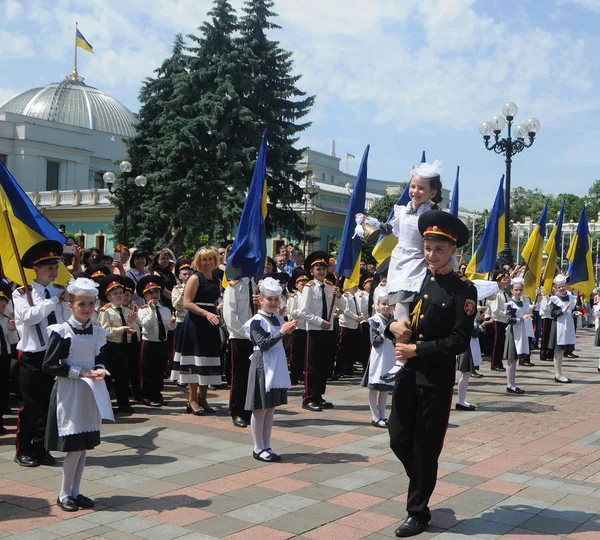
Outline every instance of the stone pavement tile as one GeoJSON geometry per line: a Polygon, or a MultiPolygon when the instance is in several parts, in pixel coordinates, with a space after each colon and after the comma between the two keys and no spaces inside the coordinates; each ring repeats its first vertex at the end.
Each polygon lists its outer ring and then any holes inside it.
{"type": "Polygon", "coordinates": [[[312,506],[321,502],[317,500],[292,494],[285,494],[262,502],[262,504],[285,510],[291,512],[312,506]]]}
{"type": "Polygon", "coordinates": [[[286,493],[290,493],[298,490],[313,485],[309,482],[303,481],[290,478],[286,477],[281,477],[263,482],[257,485],[257,487],[261,487],[267,489],[286,493]]]}
{"type": "Polygon", "coordinates": [[[471,535],[483,535],[497,537],[513,529],[514,525],[493,521],[488,521],[480,517],[472,517],[458,524],[448,531],[450,532],[471,535]]]}
{"type": "Polygon", "coordinates": [[[400,522],[398,517],[391,517],[367,511],[360,511],[335,521],[336,523],[373,533],[381,530],[387,527],[394,525],[398,526],[400,522]]]}
{"type": "Polygon", "coordinates": [[[167,493],[179,489],[180,485],[169,482],[165,480],[153,480],[131,486],[131,491],[138,494],[150,497],[167,493]]]}
{"type": "Polygon", "coordinates": [[[528,512],[516,510],[512,510],[500,507],[492,507],[487,510],[473,517],[476,518],[481,518],[489,521],[501,523],[514,526],[517,526],[531,518],[534,514],[528,512]]]}
{"type": "Polygon", "coordinates": [[[431,509],[431,520],[429,524],[432,527],[442,530],[450,529],[459,523],[467,519],[467,517],[459,514],[457,514],[452,511],[446,511],[438,509],[431,509]]]}
{"type": "Polygon", "coordinates": [[[353,510],[342,506],[326,503],[316,505],[293,512],[288,513],[280,517],[264,523],[265,526],[297,534],[301,534],[351,514],[353,510]]]}
{"type": "Polygon", "coordinates": [[[600,499],[573,494],[569,494],[561,500],[561,504],[571,507],[590,512],[594,514],[600,513],[600,499]]]}
{"type": "Polygon", "coordinates": [[[227,540],[286,540],[294,536],[294,534],[283,531],[267,527],[260,525],[224,537],[227,540]]]}
{"type": "Polygon", "coordinates": [[[197,484],[195,488],[218,494],[223,494],[227,493],[248,487],[248,484],[236,481],[230,480],[227,478],[221,478],[197,484]]]}
{"type": "Polygon", "coordinates": [[[591,519],[593,515],[589,513],[572,507],[566,506],[560,503],[557,503],[539,513],[540,516],[546,516],[558,519],[570,521],[581,524],[586,522],[591,519]]]}
{"type": "Polygon", "coordinates": [[[112,531],[111,527],[103,526],[99,526],[92,529],[64,536],[61,536],[61,540],[77,540],[98,539],[103,538],[103,535],[112,531]]]}
{"type": "Polygon", "coordinates": [[[225,516],[215,516],[215,517],[192,524],[186,528],[200,533],[219,538],[250,528],[255,524],[225,516]]]}
{"type": "Polygon", "coordinates": [[[438,505],[435,508],[442,510],[450,510],[456,513],[467,517],[471,517],[480,513],[488,509],[492,505],[485,503],[478,503],[471,499],[464,499],[461,494],[457,496],[449,498],[438,505]]]}
{"type": "Polygon", "coordinates": [[[347,490],[354,490],[386,479],[395,476],[394,473],[375,469],[374,470],[369,467],[361,469],[321,482],[325,485],[347,490]]]}
{"type": "Polygon", "coordinates": [[[513,495],[526,488],[522,485],[513,483],[500,480],[493,479],[485,482],[479,485],[478,488],[489,491],[493,491],[498,493],[502,493],[508,495],[513,495]]]}
{"type": "Polygon", "coordinates": [[[551,502],[536,500],[523,497],[518,494],[508,498],[497,505],[502,508],[507,508],[507,509],[524,511],[533,514],[537,514],[548,507],[553,506],[551,502]]]}
{"type": "MultiPolygon", "coordinates": [[[[56,523],[42,527],[42,530],[63,536],[96,528],[99,525],[88,520],[84,516],[64,521],[60,521],[56,523]]],[[[2,529],[6,528],[4,524],[2,524],[2,529]]]]}
{"type": "Polygon", "coordinates": [[[454,462],[444,461],[440,461],[438,464],[438,468],[441,469],[448,471],[459,471],[469,466],[464,464],[454,462]]]}
{"type": "Polygon", "coordinates": [[[543,478],[534,478],[527,483],[528,487],[529,486],[548,489],[555,490],[560,489],[564,484],[564,482],[560,481],[543,478]]]}
{"type": "Polygon", "coordinates": [[[364,531],[336,523],[328,523],[328,524],[308,532],[303,535],[306,537],[315,540],[338,540],[343,538],[345,540],[359,540],[370,534],[366,531],[364,531]]]}
{"type": "Polygon", "coordinates": [[[563,520],[545,516],[536,515],[521,524],[520,528],[550,534],[559,534],[566,535],[578,528],[578,524],[572,521],[563,520]]]}
{"type": "Polygon", "coordinates": [[[298,472],[290,475],[291,478],[306,481],[313,483],[323,483],[331,479],[337,478],[345,474],[353,472],[360,469],[358,466],[344,463],[335,464],[327,462],[326,464],[322,464],[315,467],[298,472]]]}
{"type": "Polygon", "coordinates": [[[244,471],[242,468],[228,464],[216,464],[198,470],[171,476],[169,479],[170,482],[182,485],[193,485],[221,478],[244,471]]]}
{"type": "Polygon", "coordinates": [[[443,495],[449,496],[449,497],[457,495],[463,492],[468,490],[468,487],[454,483],[449,483],[445,481],[437,481],[434,492],[443,495]]]}
{"type": "Polygon", "coordinates": [[[385,499],[376,496],[368,495],[356,492],[348,492],[328,500],[328,502],[352,508],[359,510],[367,508],[385,501],[385,499]]]}
{"type": "Polygon", "coordinates": [[[279,492],[262,487],[254,486],[249,486],[234,491],[228,492],[228,496],[251,502],[259,502],[279,496],[279,492]]]}
{"type": "Polygon", "coordinates": [[[119,507],[122,505],[145,498],[143,495],[125,490],[119,489],[115,489],[103,493],[99,496],[95,496],[94,499],[97,505],[101,505],[107,507],[119,507]]]}
{"type": "Polygon", "coordinates": [[[405,506],[402,502],[391,500],[386,500],[382,502],[369,507],[369,511],[378,514],[384,515],[390,517],[396,517],[405,514],[405,506]]]}
{"type": "MultiPolygon", "coordinates": [[[[15,535],[10,535],[10,540],[53,540],[59,538],[59,534],[51,533],[46,531],[38,530],[33,530],[15,535]]],[[[4,536],[0,534],[0,538],[3,538],[4,536]]],[[[7,535],[9,533],[4,533],[7,535]]]]}
{"type": "Polygon", "coordinates": [[[114,529],[124,532],[131,533],[137,533],[142,530],[154,527],[158,525],[157,521],[146,517],[140,516],[135,516],[128,518],[111,523],[110,526],[114,529]]]}
{"type": "MultiPolygon", "coordinates": [[[[44,517],[28,517],[26,518],[20,517],[16,519],[6,519],[2,521],[0,525],[2,530],[9,533],[16,534],[34,530],[44,527],[50,527],[56,525],[61,525],[61,519],[51,516],[46,516],[44,517]]],[[[47,531],[56,533],[55,529],[47,531]]]]}
{"type": "Polygon", "coordinates": [[[178,540],[218,540],[217,537],[207,535],[197,532],[191,532],[193,533],[189,533],[184,536],[178,538],[178,540]]]}
{"type": "Polygon", "coordinates": [[[401,462],[396,460],[394,461],[384,461],[380,463],[373,465],[373,468],[392,472],[400,474],[405,474],[405,469],[401,462]]]}
{"type": "Polygon", "coordinates": [[[133,515],[127,511],[110,509],[104,510],[97,510],[88,514],[83,517],[86,521],[100,525],[111,524],[117,521],[133,517],[133,515]]]}
{"type": "Polygon", "coordinates": [[[391,499],[407,491],[408,483],[408,477],[398,475],[388,480],[386,480],[369,485],[355,490],[358,492],[364,494],[383,497],[387,499],[391,499]]]}
{"type": "Polygon", "coordinates": [[[597,540],[600,536],[600,527],[595,526],[587,523],[582,525],[573,531],[569,534],[569,538],[575,540],[597,540]]]}
{"type": "Polygon", "coordinates": [[[325,501],[332,498],[342,494],[346,492],[346,491],[338,488],[334,488],[320,484],[312,484],[309,486],[301,489],[295,492],[296,495],[303,496],[309,498],[325,501]]]}
{"type": "Polygon", "coordinates": [[[444,477],[444,481],[446,482],[468,487],[475,487],[484,482],[485,482],[485,479],[481,477],[468,474],[466,474],[463,472],[455,472],[451,474],[444,477]]]}
{"type": "Polygon", "coordinates": [[[496,477],[499,480],[520,484],[527,484],[534,477],[527,475],[518,474],[507,472],[496,477]]]}
{"type": "Polygon", "coordinates": [[[136,532],[136,536],[150,540],[171,540],[188,534],[189,532],[187,529],[168,524],[163,524],[152,528],[146,529],[136,532]]]}
{"type": "Polygon", "coordinates": [[[592,494],[597,489],[596,485],[577,485],[568,483],[564,483],[564,484],[556,489],[559,491],[587,496],[592,494]]]}
{"type": "Polygon", "coordinates": [[[216,516],[215,513],[210,512],[197,508],[174,508],[176,509],[166,510],[156,514],[152,519],[165,523],[184,527],[192,523],[193,523],[216,516]]]}
{"type": "Polygon", "coordinates": [[[15,498],[30,496],[46,491],[44,488],[19,482],[13,481],[1,487],[0,501],[8,501],[15,498]]]}
{"type": "Polygon", "coordinates": [[[226,513],[225,516],[241,520],[256,524],[260,524],[277,518],[287,514],[288,510],[271,506],[261,503],[255,503],[226,513]]]}
{"type": "Polygon", "coordinates": [[[550,489],[541,488],[535,487],[527,487],[519,492],[519,496],[531,499],[538,500],[546,501],[551,503],[555,503],[563,499],[567,496],[564,492],[554,491],[550,489]]]}

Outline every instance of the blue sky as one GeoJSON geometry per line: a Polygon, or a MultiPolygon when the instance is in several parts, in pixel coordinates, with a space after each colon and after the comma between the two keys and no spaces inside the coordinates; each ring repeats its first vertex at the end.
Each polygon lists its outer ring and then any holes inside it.
{"type": "MultiPolygon", "coordinates": [[[[477,128],[480,122],[500,112],[505,101],[514,101],[519,107],[517,122],[535,116],[543,126],[533,147],[514,157],[513,186],[538,187],[549,193],[570,192],[583,196],[599,174],[600,98],[599,54],[600,0],[275,0],[281,29],[272,34],[286,49],[294,51],[295,72],[304,75],[298,86],[318,98],[309,118],[314,123],[303,135],[300,143],[328,153],[335,138],[338,157],[350,152],[359,158],[367,144],[371,144],[369,176],[390,181],[404,181],[424,148],[430,161],[436,158],[444,162],[443,184],[451,189],[457,164],[461,166],[461,206],[473,210],[490,208],[504,165],[503,158],[485,150],[477,128]]],[[[175,32],[194,32],[211,6],[210,0],[89,0],[85,2],[69,0],[3,0],[0,9],[2,54],[0,58],[0,103],[22,91],[62,79],[73,67],[74,21],[94,48],[94,55],[79,50],[79,70],[88,83],[113,96],[135,111],[139,108],[137,97],[141,81],[168,56],[175,32]]],[[[349,172],[357,172],[359,159],[349,163],[349,172]]],[[[231,0],[237,9],[243,1],[231,0]]]]}

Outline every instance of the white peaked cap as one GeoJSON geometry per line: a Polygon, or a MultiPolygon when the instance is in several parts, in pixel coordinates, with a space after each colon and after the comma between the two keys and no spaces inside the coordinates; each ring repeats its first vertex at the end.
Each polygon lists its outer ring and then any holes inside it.
{"type": "Polygon", "coordinates": [[[553,282],[555,283],[553,284],[566,284],[567,280],[566,276],[562,274],[557,274],[559,275],[556,275],[553,282]]]}
{"type": "Polygon", "coordinates": [[[422,178],[431,178],[436,176],[440,176],[442,171],[442,162],[436,159],[431,165],[425,162],[416,167],[411,170],[411,176],[418,176],[422,178]]]}
{"type": "Polygon", "coordinates": [[[78,277],[80,278],[72,279],[70,280],[67,287],[67,292],[72,295],[77,295],[77,294],[93,296],[98,296],[98,284],[91,279],[78,277]]]}
{"type": "Polygon", "coordinates": [[[281,285],[279,281],[271,277],[267,277],[259,282],[259,289],[262,295],[282,295],[282,289],[281,285]]]}
{"type": "Polygon", "coordinates": [[[511,280],[511,286],[516,285],[524,285],[524,278],[522,277],[516,277],[512,279],[511,280]]]}

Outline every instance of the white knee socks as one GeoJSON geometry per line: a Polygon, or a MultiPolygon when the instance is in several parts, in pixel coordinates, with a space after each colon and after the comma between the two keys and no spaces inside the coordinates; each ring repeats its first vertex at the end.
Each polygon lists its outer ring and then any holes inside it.
{"type": "Polygon", "coordinates": [[[79,488],[81,480],[81,476],[83,473],[83,467],[82,465],[79,478],[77,482],[77,494],[72,493],[78,471],[79,467],[78,467],[80,459],[83,453],[83,463],[85,463],[85,451],[75,451],[73,452],[68,452],[65,457],[63,465],[61,490],[59,494],[59,500],[62,502],[65,498],[70,496],[75,497],[79,494],[79,488]]]}
{"type": "Polygon", "coordinates": [[[274,407],[265,410],[265,415],[263,427],[263,439],[264,449],[271,448],[271,435],[273,426],[275,409],[274,407]]]}
{"type": "Polygon", "coordinates": [[[379,394],[378,400],[379,418],[385,420],[386,418],[386,406],[388,398],[388,396],[387,391],[380,391],[379,394]]]}
{"type": "Polygon", "coordinates": [[[74,498],[80,495],[80,487],[86,460],[87,450],[82,450],[77,466],[72,486],[71,495],[74,498]]]}
{"type": "Polygon", "coordinates": [[[555,351],[554,361],[555,377],[558,381],[563,382],[567,382],[570,380],[562,374],[562,366],[564,355],[564,350],[557,348],[555,351]]]}
{"type": "Polygon", "coordinates": [[[383,391],[379,391],[374,389],[369,389],[369,406],[371,413],[373,421],[384,420],[386,416],[387,392],[383,391]]]}
{"type": "MultiPolygon", "coordinates": [[[[394,313],[394,319],[397,321],[410,321],[410,303],[405,303],[399,302],[395,304],[394,313]]],[[[389,372],[391,374],[396,373],[400,367],[404,366],[405,362],[406,361],[397,359],[395,365],[389,372]]]]}
{"type": "Polygon", "coordinates": [[[252,414],[251,421],[251,430],[253,439],[254,449],[254,453],[259,453],[265,449],[263,437],[265,416],[266,410],[261,409],[259,410],[254,410],[252,414]]]}
{"type": "Polygon", "coordinates": [[[466,395],[469,384],[469,381],[471,374],[465,372],[461,372],[461,377],[458,384],[458,398],[457,403],[468,407],[470,404],[466,400],[466,395]]]}

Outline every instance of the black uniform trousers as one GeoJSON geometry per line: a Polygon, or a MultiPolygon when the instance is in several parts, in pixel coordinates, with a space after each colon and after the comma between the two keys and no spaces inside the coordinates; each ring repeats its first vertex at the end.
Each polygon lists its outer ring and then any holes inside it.
{"type": "Polygon", "coordinates": [[[235,338],[231,338],[229,347],[231,368],[231,384],[229,404],[230,413],[232,417],[240,416],[249,423],[252,412],[245,410],[245,405],[247,392],[249,371],[251,362],[250,357],[253,352],[253,346],[251,341],[247,339],[235,338]]]}
{"type": "Polygon", "coordinates": [[[129,371],[128,366],[129,362],[128,353],[128,343],[117,343],[108,341],[102,349],[103,361],[104,365],[111,375],[107,379],[107,386],[114,389],[118,407],[125,407],[129,406],[129,371]]]}
{"type": "Polygon", "coordinates": [[[142,399],[147,402],[151,401],[156,402],[163,402],[162,392],[164,385],[163,378],[170,352],[170,345],[168,341],[157,342],[142,340],[141,357],[141,387],[140,391],[142,399]]]}
{"type": "Polygon", "coordinates": [[[141,401],[141,394],[140,390],[141,386],[140,368],[141,346],[141,342],[136,335],[132,335],[132,341],[127,344],[128,364],[128,370],[133,398],[137,401],[141,401]]]}
{"type": "Polygon", "coordinates": [[[327,378],[332,372],[336,346],[336,333],[332,331],[309,330],[307,338],[305,372],[305,384],[304,403],[312,402],[318,404],[322,402],[326,389],[327,378]]]}
{"type": "Polygon", "coordinates": [[[3,427],[3,416],[9,407],[10,381],[10,376],[11,358],[9,353],[5,355],[0,355],[0,427],[3,427]]]}
{"type": "MultiPolygon", "coordinates": [[[[369,322],[365,321],[360,324],[360,362],[364,371],[366,369],[370,355],[371,350],[370,333],[370,327],[369,322]]],[[[353,372],[353,364],[350,364],[350,374],[354,373],[353,372]]]]}
{"type": "Polygon", "coordinates": [[[298,381],[302,380],[306,359],[306,353],[307,331],[296,329],[292,334],[292,338],[290,350],[290,377],[292,381],[298,381]]]}
{"type": "Polygon", "coordinates": [[[338,355],[335,370],[335,374],[337,375],[352,374],[353,362],[361,348],[361,332],[360,328],[352,329],[345,327],[341,327],[339,338],[338,355]]]}
{"type": "Polygon", "coordinates": [[[18,424],[16,436],[16,455],[26,455],[32,457],[43,455],[45,451],[44,443],[49,404],[54,381],[54,377],[43,372],[42,367],[45,351],[32,353],[23,351],[20,356],[20,387],[22,398],[22,405],[18,412],[18,424]]]}
{"type": "Polygon", "coordinates": [[[542,318],[542,324],[540,346],[540,360],[554,360],[554,350],[549,348],[549,343],[552,326],[553,319],[549,318],[542,318]]]}
{"type": "Polygon", "coordinates": [[[400,379],[394,389],[391,412],[389,420],[390,447],[404,466],[409,480],[407,503],[407,513],[422,523],[428,523],[431,518],[428,503],[437,482],[438,459],[442,449],[451,408],[452,388],[433,387],[416,385],[414,376],[400,379]]]}
{"type": "Polygon", "coordinates": [[[491,356],[491,368],[500,367],[504,367],[502,361],[504,353],[506,330],[507,324],[499,321],[494,321],[494,342],[492,351],[491,356]]]}

